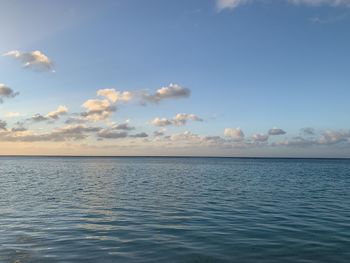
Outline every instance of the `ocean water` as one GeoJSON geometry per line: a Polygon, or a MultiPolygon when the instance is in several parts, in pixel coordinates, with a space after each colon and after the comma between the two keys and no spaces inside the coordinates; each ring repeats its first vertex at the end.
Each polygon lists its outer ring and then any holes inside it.
{"type": "Polygon", "coordinates": [[[18,158],[2,157],[0,161],[0,263],[111,262],[297,262],[350,262],[350,160],[257,159],[202,158],[18,158]]]}

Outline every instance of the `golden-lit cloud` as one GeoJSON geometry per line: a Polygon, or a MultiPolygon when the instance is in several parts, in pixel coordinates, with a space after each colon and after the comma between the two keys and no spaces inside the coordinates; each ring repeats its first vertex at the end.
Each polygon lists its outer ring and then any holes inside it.
{"type": "Polygon", "coordinates": [[[46,55],[40,51],[38,50],[30,52],[22,52],[18,50],[13,50],[3,54],[3,56],[7,56],[12,57],[22,62],[22,67],[37,70],[48,71],[55,72],[53,63],[51,59],[46,55]]]}

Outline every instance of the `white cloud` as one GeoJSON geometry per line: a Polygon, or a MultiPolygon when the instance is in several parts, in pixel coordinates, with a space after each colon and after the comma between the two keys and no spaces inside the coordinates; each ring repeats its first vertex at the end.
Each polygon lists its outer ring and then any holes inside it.
{"type": "Polygon", "coordinates": [[[56,110],[48,113],[47,116],[48,118],[57,119],[62,115],[63,115],[67,114],[68,110],[68,108],[66,106],[62,105],[60,105],[56,110]]]}
{"type": "Polygon", "coordinates": [[[218,10],[220,11],[224,9],[233,9],[239,6],[240,5],[244,4],[250,1],[248,0],[217,0],[216,2],[218,10]]]}
{"type": "Polygon", "coordinates": [[[173,123],[178,126],[182,126],[186,124],[188,120],[197,121],[204,121],[201,118],[194,114],[190,114],[178,113],[173,119],[173,123]]]}
{"type": "Polygon", "coordinates": [[[243,140],[245,136],[243,131],[239,128],[225,128],[224,131],[224,136],[227,137],[228,137],[235,140],[243,140]]]}
{"type": "Polygon", "coordinates": [[[45,121],[49,121],[58,120],[60,116],[67,114],[68,110],[68,109],[66,106],[60,105],[57,109],[53,111],[48,113],[48,114],[44,116],[40,114],[36,114],[30,118],[30,120],[36,122],[45,121]]]}
{"type": "Polygon", "coordinates": [[[121,92],[114,89],[99,89],[97,93],[98,96],[102,96],[106,98],[110,101],[114,103],[119,102],[117,101],[127,102],[131,100],[132,99],[134,95],[132,92],[128,91],[121,92]]]}
{"type": "Polygon", "coordinates": [[[45,54],[38,50],[30,52],[22,52],[18,50],[12,50],[2,55],[5,56],[9,56],[19,60],[23,63],[23,67],[38,70],[42,70],[54,72],[53,65],[53,63],[45,54]]]}
{"type": "Polygon", "coordinates": [[[172,121],[169,120],[165,118],[161,118],[157,117],[158,118],[154,118],[151,122],[154,126],[158,126],[161,127],[172,125],[172,121]]]}
{"type": "Polygon", "coordinates": [[[90,99],[85,102],[82,106],[87,109],[87,112],[80,114],[88,120],[97,121],[103,120],[109,117],[112,113],[116,111],[116,107],[112,105],[111,104],[107,99],[102,100],[96,99],[90,99]]]}

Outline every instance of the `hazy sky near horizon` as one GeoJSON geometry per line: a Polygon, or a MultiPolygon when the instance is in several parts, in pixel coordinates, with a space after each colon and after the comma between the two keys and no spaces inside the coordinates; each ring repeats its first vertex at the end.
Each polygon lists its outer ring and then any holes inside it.
{"type": "Polygon", "coordinates": [[[175,0],[53,1],[5,1],[0,3],[0,142],[0,154],[139,155],[195,155],[242,156],[345,157],[350,157],[349,104],[350,62],[350,0],[175,0]]]}

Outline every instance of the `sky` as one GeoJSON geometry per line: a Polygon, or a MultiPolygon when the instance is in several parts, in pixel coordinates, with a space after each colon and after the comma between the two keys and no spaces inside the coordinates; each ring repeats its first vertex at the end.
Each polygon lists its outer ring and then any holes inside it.
{"type": "Polygon", "coordinates": [[[348,57],[350,44],[350,0],[140,0],[86,1],[4,0],[0,4],[0,155],[37,155],[196,156],[289,157],[350,157],[350,102],[350,61],[348,57]]]}

